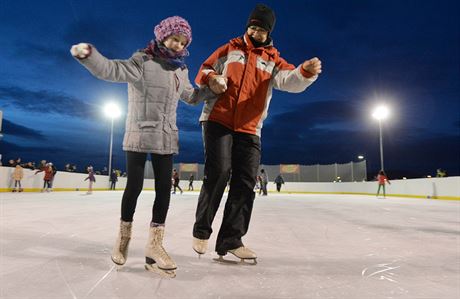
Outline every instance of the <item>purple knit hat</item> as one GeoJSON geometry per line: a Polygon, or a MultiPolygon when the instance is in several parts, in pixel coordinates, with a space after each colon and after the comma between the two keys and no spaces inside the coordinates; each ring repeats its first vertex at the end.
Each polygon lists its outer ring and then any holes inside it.
{"type": "Polygon", "coordinates": [[[183,18],[178,16],[172,16],[162,20],[159,24],[155,26],[154,31],[155,36],[157,41],[160,42],[164,41],[168,37],[175,34],[179,34],[184,35],[187,39],[187,43],[186,47],[189,46],[192,40],[192,32],[191,27],[187,21],[183,18]]]}

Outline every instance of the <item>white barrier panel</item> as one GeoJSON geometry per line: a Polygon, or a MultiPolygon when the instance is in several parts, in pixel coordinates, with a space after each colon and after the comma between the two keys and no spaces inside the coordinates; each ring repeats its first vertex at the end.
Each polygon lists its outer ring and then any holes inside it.
{"type": "MultiPolygon", "coordinates": [[[[53,190],[60,191],[87,190],[89,186],[89,181],[84,179],[88,177],[88,174],[58,171],[53,182],[53,190]]],[[[44,172],[40,172],[35,174],[37,170],[23,169],[24,177],[20,184],[25,191],[38,191],[43,188],[43,182],[44,172]]],[[[10,191],[14,186],[14,181],[12,177],[12,174],[15,168],[0,166],[0,191],[10,191]]],[[[95,175],[96,181],[93,185],[93,190],[106,190],[110,187],[108,176],[102,175],[95,175]]],[[[154,190],[154,179],[145,179],[143,188],[146,190],[154,190]]],[[[116,189],[125,189],[127,177],[119,177],[116,185],[116,189]]],[[[195,190],[199,190],[201,186],[201,181],[195,181],[194,186],[195,190]]],[[[181,181],[181,187],[184,191],[188,186],[188,181],[181,181]]]]}
{"type": "MultiPolygon", "coordinates": [[[[429,178],[398,180],[392,180],[390,185],[386,184],[386,193],[390,196],[404,196],[428,198],[460,199],[460,177],[449,177],[445,178],[429,178]]],[[[282,192],[317,193],[336,193],[359,194],[375,194],[378,186],[376,182],[367,182],[311,183],[287,182],[282,187],[282,192]]],[[[53,190],[64,190],[68,191],[73,190],[87,190],[89,183],[83,180],[87,177],[87,174],[75,173],[58,171],[53,182],[53,190]]],[[[25,191],[39,191],[43,186],[43,181],[44,171],[37,174],[32,170],[24,169],[24,178],[21,183],[25,191]]],[[[14,185],[14,181],[11,176],[15,168],[7,167],[0,167],[0,191],[10,191],[14,185]]],[[[96,183],[92,185],[94,190],[107,190],[109,186],[108,176],[96,175],[96,183]]],[[[144,179],[144,189],[149,190],[154,189],[154,180],[148,179],[144,179]]],[[[126,184],[126,177],[119,177],[116,187],[118,189],[124,189],[126,184]]],[[[276,192],[276,185],[271,181],[268,186],[269,192],[276,192]]],[[[188,190],[188,181],[182,180],[180,185],[183,190],[188,190]]],[[[202,181],[195,181],[193,185],[195,190],[200,190],[202,181]]]]}
{"type": "MultiPolygon", "coordinates": [[[[392,180],[391,183],[386,185],[386,191],[387,195],[400,196],[406,196],[428,198],[445,198],[460,199],[460,177],[449,177],[445,178],[427,178],[400,180],[392,180]]],[[[307,183],[287,182],[282,187],[282,191],[288,192],[335,193],[366,194],[376,194],[378,186],[377,181],[372,182],[352,182],[330,183],[307,183]]],[[[276,185],[273,183],[269,183],[268,191],[276,192],[276,185]]]]}

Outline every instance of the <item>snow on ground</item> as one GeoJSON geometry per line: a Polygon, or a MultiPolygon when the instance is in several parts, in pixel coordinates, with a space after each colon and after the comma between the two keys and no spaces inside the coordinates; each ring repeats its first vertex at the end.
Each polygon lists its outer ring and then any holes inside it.
{"type": "Polygon", "coordinates": [[[80,192],[31,193],[0,193],[0,298],[201,298],[420,298],[460,298],[460,202],[397,198],[377,199],[371,196],[335,195],[303,195],[271,194],[267,197],[257,197],[249,231],[243,242],[259,255],[257,266],[225,265],[213,262],[215,238],[220,224],[224,200],[214,223],[214,233],[210,240],[209,252],[199,259],[191,247],[191,234],[198,193],[173,194],[166,227],[165,247],[178,265],[177,278],[169,279],[144,270],[144,252],[154,192],[148,191],[142,193],[138,202],[128,260],[124,267],[118,271],[109,258],[116,238],[122,191],[101,191],[88,196],[80,192]]]}

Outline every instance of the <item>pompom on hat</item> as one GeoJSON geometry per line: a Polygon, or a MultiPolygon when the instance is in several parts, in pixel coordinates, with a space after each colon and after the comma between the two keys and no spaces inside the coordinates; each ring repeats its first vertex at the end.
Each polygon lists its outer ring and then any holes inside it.
{"type": "Polygon", "coordinates": [[[187,21],[183,18],[178,16],[173,16],[162,20],[159,24],[155,26],[154,31],[155,37],[158,42],[163,42],[167,38],[172,35],[182,35],[186,37],[187,43],[186,47],[189,46],[192,40],[192,32],[191,27],[187,21]]]}

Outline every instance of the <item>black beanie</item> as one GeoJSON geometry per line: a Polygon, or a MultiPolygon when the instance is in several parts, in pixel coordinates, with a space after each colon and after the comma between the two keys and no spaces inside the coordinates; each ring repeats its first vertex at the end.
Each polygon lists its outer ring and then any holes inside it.
{"type": "Polygon", "coordinates": [[[252,12],[248,19],[247,26],[245,27],[248,27],[254,25],[262,28],[268,31],[268,32],[272,32],[273,29],[276,21],[275,15],[272,9],[267,6],[263,4],[257,4],[255,8],[252,12]]]}

